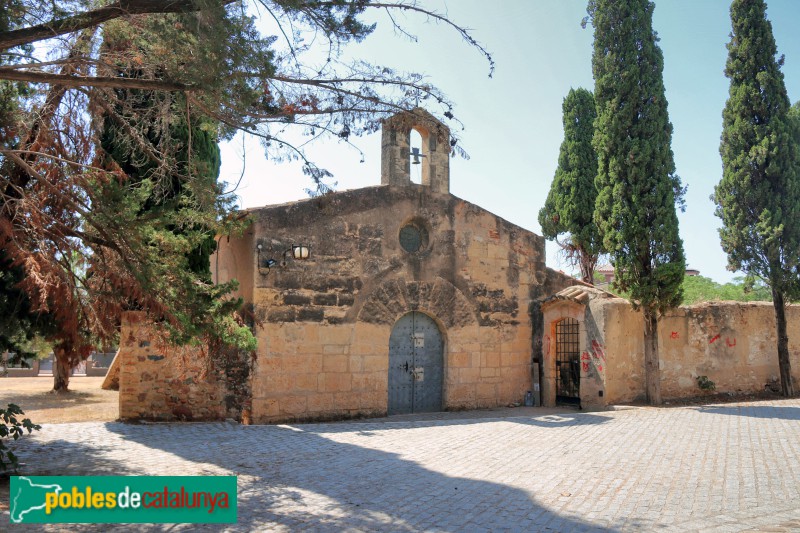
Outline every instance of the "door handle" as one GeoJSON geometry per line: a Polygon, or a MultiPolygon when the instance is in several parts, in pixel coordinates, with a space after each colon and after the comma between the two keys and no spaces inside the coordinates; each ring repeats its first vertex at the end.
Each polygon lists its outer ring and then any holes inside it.
{"type": "Polygon", "coordinates": [[[407,373],[409,369],[409,367],[408,362],[406,362],[404,366],[404,369],[407,373]]]}

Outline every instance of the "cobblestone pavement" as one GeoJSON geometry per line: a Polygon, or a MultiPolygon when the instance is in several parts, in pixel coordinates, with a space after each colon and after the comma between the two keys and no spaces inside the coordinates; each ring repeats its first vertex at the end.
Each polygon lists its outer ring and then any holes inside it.
{"type": "MultiPolygon", "coordinates": [[[[136,526],[134,530],[281,531],[310,530],[337,531],[667,531],[799,531],[800,519],[800,400],[779,401],[656,409],[644,408],[588,413],[524,408],[493,413],[460,413],[339,423],[273,426],[240,426],[232,423],[131,425],[118,423],[53,424],[25,442],[18,451],[30,474],[71,475],[159,474],[166,475],[238,474],[239,523],[225,526],[136,526]]],[[[109,531],[109,526],[69,526],[48,526],[50,531],[109,531]]],[[[42,526],[17,527],[21,530],[43,530],[42,526]]],[[[117,530],[131,531],[132,526],[118,526],[117,530]]]]}

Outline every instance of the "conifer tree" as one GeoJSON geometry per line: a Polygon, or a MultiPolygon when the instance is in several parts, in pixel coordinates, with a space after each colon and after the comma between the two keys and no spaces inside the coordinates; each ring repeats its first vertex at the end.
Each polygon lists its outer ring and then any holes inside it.
{"type": "MultiPolygon", "coordinates": [[[[344,52],[348,44],[361,42],[375,31],[376,23],[366,19],[369,8],[386,14],[384,21],[408,36],[391,13],[417,14],[441,22],[485,56],[492,71],[492,57],[465,29],[415,0],[336,2],[255,1],[269,24],[258,24],[248,0],[126,0],[121,10],[106,2],[9,0],[0,11],[0,265],[22,270],[0,280],[0,310],[36,314],[13,323],[17,332],[5,344],[27,339],[38,317],[47,313],[55,323],[57,338],[52,339],[60,361],[75,362],[116,335],[120,311],[134,307],[170,328],[171,338],[195,340],[199,331],[248,350],[254,340],[247,328],[224,318],[237,302],[229,296],[235,284],[212,285],[206,258],[213,245],[211,227],[225,234],[242,229],[244,222],[235,212],[232,198],[208,181],[199,167],[201,146],[240,132],[258,137],[271,160],[300,160],[304,171],[321,189],[330,173],[309,160],[305,149],[313,139],[327,137],[350,143],[356,136],[377,131],[384,117],[433,102],[446,118],[455,119],[450,100],[421,74],[396,71],[388,64],[372,64],[344,52]],[[118,130],[110,169],[101,143],[109,119],[118,130]],[[28,298],[25,306],[17,306],[17,288],[28,298]],[[45,63],[33,49],[48,51],[45,63]],[[74,257],[81,258],[81,269],[75,269],[74,257]],[[136,90],[146,97],[128,99],[136,90]]],[[[463,153],[454,137],[449,143],[455,153],[463,153]]]]}
{"type": "Polygon", "coordinates": [[[564,138],[560,148],[558,164],[544,207],[539,212],[539,221],[544,237],[558,242],[570,260],[579,266],[583,282],[593,283],[594,269],[602,246],[593,217],[597,193],[594,182],[597,171],[597,156],[592,144],[594,122],[596,115],[594,98],[591,92],[582,88],[570,90],[562,103],[564,138]],[[569,233],[566,240],[558,241],[558,235],[569,233]]]}
{"type": "Polygon", "coordinates": [[[776,318],[777,346],[782,392],[788,396],[794,393],[791,375],[785,312],[786,301],[798,296],[798,264],[800,257],[800,158],[798,152],[798,140],[790,114],[789,101],[780,67],[784,58],[776,58],[777,48],[763,0],[734,0],[730,9],[732,28],[725,73],[730,80],[729,97],[723,112],[723,130],[720,147],[723,166],[723,176],[713,195],[723,226],[720,230],[722,246],[728,256],[728,269],[745,271],[749,279],[762,278],[771,287],[776,318]]]}
{"type": "Polygon", "coordinates": [[[595,122],[594,145],[598,155],[597,198],[595,219],[603,239],[603,245],[615,269],[614,288],[630,294],[632,304],[643,311],[646,389],[648,401],[653,405],[661,404],[657,327],[659,315],[681,303],[685,262],[682,241],[679,236],[676,203],[682,205],[683,189],[676,173],[671,146],[672,125],[669,121],[662,74],[663,58],[652,23],[654,4],[647,0],[590,0],[588,11],[594,30],[593,69],[597,118],[595,122]]]}

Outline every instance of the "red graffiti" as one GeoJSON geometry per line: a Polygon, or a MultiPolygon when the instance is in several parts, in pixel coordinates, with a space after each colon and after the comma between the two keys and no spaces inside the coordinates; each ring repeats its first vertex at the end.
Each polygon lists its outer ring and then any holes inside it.
{"type": "Polygon", "coordinates": [[[581,358],[579,358],[583,361],[590,361],[591,359],[591,357],[587,351],[585,351],[581,354],[581,358]]]}
{"type": "Polygon", "coordinates": [[[593,355],[595,359],[599,359],[605,362],[605,356],[603,348],[603,345],[598,342],[599,341],[592,339],[592,349],[593,355]]]}
{"type": "Polygon", "coordinates": [[[672,339],[679,339],[679,333],[675,331],[672,331],[670,337],[672,339]]]}
{"type": "Polygon", "coordinates": [[[710,344],[714,344],[713,343],[721,338],[721,336],[722,335],[718,334],[717,335],[711,338],[709,342],[710,344]]]}
{"type": "Polygon", "coordinates": [[[602,372],[603,371],[603,367],[602,365],[598,365],[598,367],[597,367],[599,372],[602,372]]]}
{"type": "Polygon", "coordinates": [[[731,343],[731,340],[728,338],[726,338],[726,343],[728,347],[732,347],[736,346],[736,340],[735,337],[731,343]]]}
{"type": "Polygon", "coordinates": [[[589,363],[584,361],[583,363],[582,361],[582,369],[584,373],[590,372],[589,371],[589,363]]]}

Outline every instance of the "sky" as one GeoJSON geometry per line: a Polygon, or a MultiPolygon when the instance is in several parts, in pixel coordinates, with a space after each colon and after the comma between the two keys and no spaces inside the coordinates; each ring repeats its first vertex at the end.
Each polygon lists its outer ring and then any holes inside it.
{"type": "MultiPolygon", "coordinates": [[[[570,88],[593,88],[591,62],[593,27],[580,27],[586,12],[586,0],[507,0],[488,2],[481,0],[420,0],[421,4],[447,14],[451,20],[471,30],[472,35],[489,50],[497,64],[491,79],[487,61],[449,28],[418,16],[395,16],[417,39],[415,43],[394,32],[387,18],[376,17],[377,30],[362,43],[348,47],[347,55],[403,70],[423,73],[455,103],[454,114],[465,126],[456,132],[470,159],[451,158],[451,192],[458,197],[478,205],[530,231],[541,234],[537,218],[551,185],[563,136],[561,105],[570,88]]],[[[722,175],[719,144],[722,127],[722,111],[728,95],[729,82],[723,73],[730,33],[729,2],[725,0],[656,0],[653,23],[664,55],[664,79],[670,119],[674,128],[672,146],[678,175],[688,187],[686,211],[678,215],[688,266],[721,283],[741,274],[726,270],[727,260],[718,240],[720,221],[714,214],[714,204],[709,198],[722,175]]],[[[241,208],[249,208],[307,198],[306,189],[313,186],[297,164],[267,161],[257,140],[239,138],[223,145],[221,179],[233,184],[241,180],[237,192],[241,208]]],[[[333,172],[337,191],[380,184],[380,133],[353,140],[365,156],[337,141],[319,143],[307,152],[321,166],[333,172]]],[[[800,99],[800,39],[796,35],[800,12],[799,0],[768,0],[768,12],[779,52],[786,57],[782,71],[791,103],[800,99]]],[[[570,266],[560,259],[557,244],[547,243],[547,266],[571,272],[570,266]]]]}

